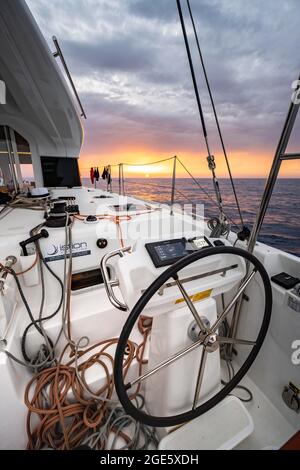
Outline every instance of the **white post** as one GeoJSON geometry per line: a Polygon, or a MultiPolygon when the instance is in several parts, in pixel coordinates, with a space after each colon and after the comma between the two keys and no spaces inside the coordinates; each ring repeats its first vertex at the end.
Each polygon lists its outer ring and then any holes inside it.
{"type": "Polygon", "coordinates": [[[172,186],[171,199],[171,206],[170,215],[173,215],[173,209],[175,198],[175,193],[176,175],[176,166],[177,156],[174,157],[173,168],[172,186]]]}

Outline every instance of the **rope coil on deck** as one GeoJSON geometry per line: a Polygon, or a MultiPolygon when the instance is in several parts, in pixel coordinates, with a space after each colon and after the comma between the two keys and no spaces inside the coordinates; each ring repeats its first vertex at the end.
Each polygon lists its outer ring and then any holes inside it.
{"type": "MultiPolygon", "coordinates": [[[[108,339],[82,350],[78,350],[75,355],[69,343],[64,349],[56,366],[43,370],[31,379],[25,390],[25,403],[28,408],[27,423],[28,449],[39,449],[50,447],[54,449],[71,449],[85,442],[89,442],[93,438],[95,433],[101,433],[101,428],[105,425],[106,445],[109,434],[114,433],[124,439],[126,446],[131,447],[131,437],[115,425],[108,425],[107,418],[115,411],[121,420],[120,407],[116,406],[112,397],[114,385],[108,364],[112,367],[114,358],[107,350],[118,342],[118,338],[108,339]],[[87,383],[85,375],[88,369],[96,364],[101,367],[104,372],[106,382],[100,389],[95,392],[91,390],[87,383]],[[35,415],[39,417],[39,424],[32,429],[32,422],[35,415]],[[66,354],[69,349],[71,359],[63,360],[66,354]],[[92,353],[83,362],[82,357],[92,353]],[[77,360],[81,363],[76,364],[77,360]]],[[[143,317],[138,325],[143,340],[138,346],[128,340],[128,355],[124,362],[123,369],[125,377],[134,360],[138,362],[139,374],[146,362],[143,358],[147,340],[151,327],[151,318],[143,317]]],[[[156,441],[152,430],[139,425],[142,440],[147,441],[146,436],[152,436],[151,440],[154,445],[156,441]]],[[[136,401],[139,396],[140,386],[139,385],[130,398],[136,401]]],[[[104,449],[103,440],[99,438],[96,444],[96,449],[104,449]]]]}

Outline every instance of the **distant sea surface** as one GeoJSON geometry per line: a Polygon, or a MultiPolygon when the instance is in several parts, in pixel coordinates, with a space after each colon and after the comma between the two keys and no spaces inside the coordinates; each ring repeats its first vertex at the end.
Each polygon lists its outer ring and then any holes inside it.
{"type": "MultiPolygon", "coordinates": [[[[300,257],[300,179],[278,179],[260,235],[259,240],[267,244],[296,255],[300,257]]],[[[186,178],[176,178],[176,195],[175,202],[182,204],[192,202],[205,205],[205,217],[212,217],[218,215],[218,210],[214,203],[215,197],[211,179],[196,179],[203,190],[190,179],[186,178]],[[212,200],[203,191],[209,194],[212,200]]],[[[126,195],[134,196],[145,200],[166,203],[170,203],[171,187],[172,183],[171,179],[145,178],[128,178],[125,182],[126,195]]],[[[235,185],[245,224],[251,228],[257,213],[265,185],[265,179],[234,179],[235,185]]],[[[226,179],[219,180],[224,206],[224,211],[236,224],[240,223],[231,186],[230,180],[226,179]]],[[[96,186],[102,189],[106,189],[106,183],[101,179],[96,186]]],[[[118,181],[113,179],[113,191],[118,192],[118,181]]],[[[91,186],[90,180],[83,178],[83,185],[91,186]]],[[[234,226],[233,230],[238,231],[234,226]]]]}

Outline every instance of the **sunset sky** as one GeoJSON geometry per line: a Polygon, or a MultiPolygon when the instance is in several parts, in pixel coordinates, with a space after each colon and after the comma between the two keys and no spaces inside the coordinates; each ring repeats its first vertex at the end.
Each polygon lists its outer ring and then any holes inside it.
{"type": "MultiPolygon", "coordinates": [[[[59,40],[88,116],[85,126],[85,140],[80,159],[82,175],[87,175],[89,166],[123,162],[143,163],[178,155],[195,176],[205,177],[209,175],[203,138],[175,0],[26,0],[52,50],[51,37],[55,34],[59,40]]],[[[297,79],[300,71],[300,55],[299,0],[190,0],[200,40],[233,173],[237,177],[265,177],[268,172],[284,121],[292,92],[291,83],[297,79]]],[[[199,62],[191,35],[191,42],[197,77],[204,109],[212,151],[216,157],[218,176],[223,177],[227,175],[199,62]]],[[[126,176],[170,176],[170,164],[143,168],[126,169],[126,176]]],[[[296,161],[285,163],[280,176],[300,177],[300,164],[296,161]]],[[[300,151],[300,115],[289,150],[300,151]]],[[[186,11],[186,2],[182,0],[188,31],[192,32],[186,11]]]]}

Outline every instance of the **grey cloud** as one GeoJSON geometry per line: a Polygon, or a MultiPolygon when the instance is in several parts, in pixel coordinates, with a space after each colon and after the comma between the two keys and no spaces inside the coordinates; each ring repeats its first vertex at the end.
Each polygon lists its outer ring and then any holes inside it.
{"type": "MultiPolygon", "coordinates": [[[[89,116],[86,126],[86,148],[90,150],[98,146],[107,150],[133,142],[156,150],[179,151],[204,151],[196,105],[175,0],[75,0],[47,2],[43,0],[27,0],[48,39],[53,33],[58,34],[76,82],[91,76],[99,81],[99,91],[82,89],[82,98],[89,116]],[[116,72],[121,81],[112,87],[112,78],[116,72]]],[[[271,151],[276,145],[281,129],[291,93],[290,83],[297,78],[300,66],[297,50],[300,38],[299,17],[299,0],[287,0],[283,2],[269,0],[190,0],[209,76],[226,141],[231,150],[243,149],[250,152],[263,148],[271,151]]],[[[190,35],[193,55],[203,104],[213,145],[219,148],[210,106],[197,56],[194,40],[190,35]]],[[[192,30],[187,20],[187,27],[190,34],[192,30]]],[[[182,0],[185,16],[187,12],[185,4],[182,0]]]]}
{"type": "Polygon", "coordinates": [[[143,17],[159,20],[165,21],[169,21],[174,20],[177,16],[177,9],[175,0],[162,0],[158,1],[154,0],[128,0],[128,8],[129,12],[140,17],[145,18],[143,17]]]}
{"type": "Polygon", "coordinates": [[[143,46],[133,39],[126,37],[120,37],[113,39],[103,40],[98,44],[66,40],[62,42],[66,55],[71,58],[72,65],[77,73],[84,74],[93,70],[103,71],[103,69],[107,69],[111,71],[135,71],[139,70],[143,71],[148,68],[155,61],[154,52],[151,48],[143,46]]]}

